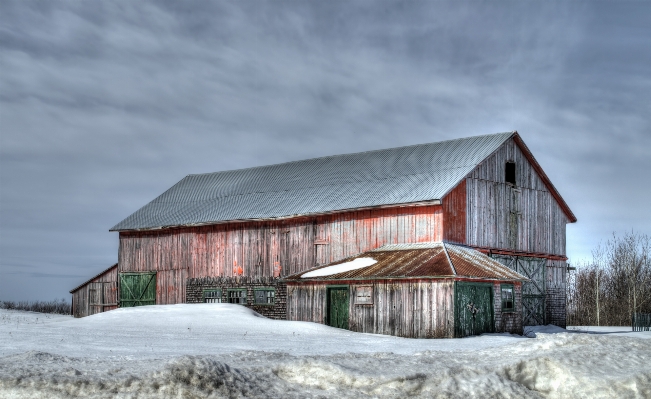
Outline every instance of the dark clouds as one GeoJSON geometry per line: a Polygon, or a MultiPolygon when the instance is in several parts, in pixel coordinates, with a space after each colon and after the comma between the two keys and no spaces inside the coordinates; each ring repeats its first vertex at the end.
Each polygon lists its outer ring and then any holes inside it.
{"type": "Polygon", "coordinates": [[[568,253],[574,259],[589,256],[591,247],[614,231],[634,230],[650,233],[650,179],[651,29],[651,3],[642,2],[562,2],[556,3],[490,2],[259,2],[48,2],[6,1],[0,3],[0,256],[0,299],[49,299],[66,295],[67,290],[117,261],[117,235],[106,230],[188,174],[239,168],[312,157],[434,141],[517,129],[579,218],[579,223],[568,227],[568,253]]]}

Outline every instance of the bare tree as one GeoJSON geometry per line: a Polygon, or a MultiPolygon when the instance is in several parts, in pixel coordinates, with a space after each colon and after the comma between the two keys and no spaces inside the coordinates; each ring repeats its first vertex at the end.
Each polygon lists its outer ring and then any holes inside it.
{"type": "Polygon", "coordinates": [[[575,272],[569,273],[567,286],[568,292],[568,325],[630,325],[633,313],[651,313],[651,239],[647,235],[630,232],[620,236],[615,235],[603,245],[599,245],[593,252],[591,261],[578,264],[575,272]]]}

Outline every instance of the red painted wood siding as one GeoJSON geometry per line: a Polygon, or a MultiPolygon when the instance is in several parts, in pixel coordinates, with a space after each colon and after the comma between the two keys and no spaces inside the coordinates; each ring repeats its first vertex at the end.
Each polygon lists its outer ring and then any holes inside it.
{"type": "Polygon", "coordinates": [[[185,278],[214,276],[284,276],[308,269],[318,264],[328,263],[388,244],[438,241],[442,240],[442,209],[440,205],[377,209],[275,221],[234,223],[157,231],[120,233],[119,272],[157,271],[157,303],[179,303],[184,301],[185,278]]]}
{"type": "Polygon", "coordinates": [[[443,240],[450,242],[464,244],[466,243],[466,208],[467,202],[466,183],[465,179],[442,199],[443,219],[443,240]]]}

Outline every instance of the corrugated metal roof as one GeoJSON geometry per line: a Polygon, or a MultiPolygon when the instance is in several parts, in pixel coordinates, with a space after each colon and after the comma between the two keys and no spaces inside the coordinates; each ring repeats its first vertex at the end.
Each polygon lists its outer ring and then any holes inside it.
{"type": "Polygon", "coordinates": [[[112,231],[131,230],[214,223],[232,220],[267,219],[329,212],[356,208],[439,200],[474,168],[515,134],[510,132],[426,144],[318,158],[246,169],[187,176],[161,195],[113,227],[112,231]]]}
{"type": "Polygon", "coordinates": [[[91,278],[87,280],[83,283],[70,290],[69,293],[73,293],[85,285],[91,282],[95,279],[101,276],[115,268],[117,268],[118,264],[116,263],[91,278]]]}
{"type": "Polygon", "coordinates": [[[440,242],[433,243],[388,245],[335,262],[289,276],[284,280],[291,281],[366,279],[404,278],[455,277],[526,281],[526,277],[512,270],[477,250],[464,246],[440,242]],[[305,278],[301,277],[306,273],[353,261],[358,258],[371,258],[377,261],[373,265],[326,276],[305,278]]]}

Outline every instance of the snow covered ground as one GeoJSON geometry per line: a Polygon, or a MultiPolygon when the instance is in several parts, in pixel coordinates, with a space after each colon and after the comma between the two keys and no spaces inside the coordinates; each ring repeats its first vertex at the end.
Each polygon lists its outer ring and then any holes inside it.
{"type": "Polygon", "coordinates": [[[268,320],[241,306],[224,304],[202,304],[125,308],[80,319],[56,315],[0,310],[0,398],[65,398],[82,397],[105,398],[203,397],[282,398],[403,398],[407,397],[462,398],[651,398],[651,332],[631,332],[629,327],[583,327],[567,330],[552,326],[527,328],[527,338],[505,334],[493,334],[461,339],[409,339],[351,332],[311,323],[268,320]]]}

